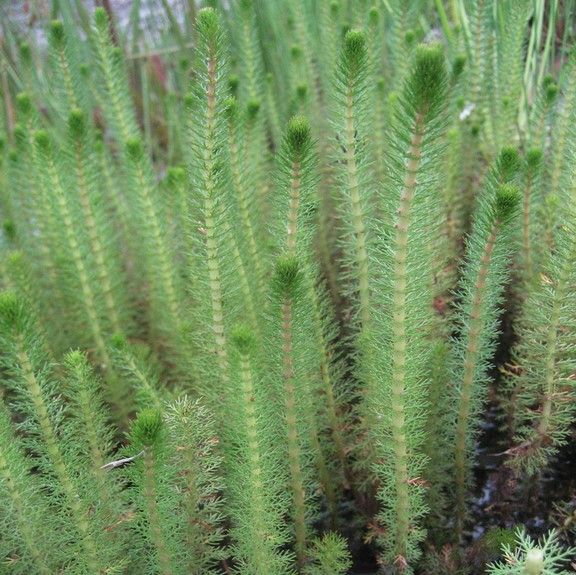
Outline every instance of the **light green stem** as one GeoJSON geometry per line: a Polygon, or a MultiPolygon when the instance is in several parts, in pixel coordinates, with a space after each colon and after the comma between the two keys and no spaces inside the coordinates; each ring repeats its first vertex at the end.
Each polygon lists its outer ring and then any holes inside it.
{"type": "Polygon", "coordinates": [[[468,327],[467,343],[463,359],[463,365],[464,371],[461,386],[456,430],[455,451],[456,508],[457,518],[456,526],[458,538],[462,537],[463,530],[466,517],[467,480],[467,441],[469,434],[471,403],[474,390],[475,376],[481,351],[480,344],[484,325],[482,317],[482,310],[485,304],[487,283],[487,277],[490,269],[491,261],[500,224],[496,222],[493,226],[486,243],[474,289],[468,327]]]}
{"type": "Polygon", "coordinates": [[[296,386],[296,380],[293,351],[292,299],[286,298],[282,306],[283,371],[285,407],[285,417],[287,434],[288,458],[290,473],[290,480],[293,503],[293,518],[295,526],[296,543],[295,547],[298,564],[301,566],[305,563],[306,543],[307,537],[305,492],[301,462],[300,435],[298,429],[296,386]]]}
{"type": "MultiPolygon", "coordinates": [[[[242,402],[247,442],[246,446],[248,453],[247,459],[249,466],[250,482],[252,497],[251,501],[253,506],[252,511],[254,534],[257,541],[264,542],[268,540],[268,534],[262,519],[268,514],[262,495],[265,491],[265,486],[263,481],[264,473],[257,412],[255,402],[255,390],[250,359],[247,355],[242,354],[240,364],[242,402]]],[[[275,575],[270,572],[270,567],[264,545],[258,544],[254,546],[255,551],[254,562],[258,575],[275,575]]]]}
{"type": "Polygon", "coordinates": [[[25,509],[26,505],[24,501],[25,494],[20,491],[19,481],[13,476],[10,466],[1,450],[0,453],[0,477],[8,492],[18,525],[18,530],[22,536],[27,549],[33,560],[34,564],[40,575],[52,575],[51,569],[47,566],[42,553],[38,547],[36,537],[31,525],[27,520],[25,509]]]}
{"type": "Polygon", "coordinates": [[[368,259],[366,229],[362,205],[360,185],[356,155],[356,137],[357,124],[354,114],[354,95],[352,86],[348,86],[346,109],[346,162],[351,204],[351,212],[355,244],[354,251],[358,273],[360,308],[359,313],[362,333],[366,333],[369,328],[370,320],[370,301],[368,259]]]}
{"type": "Polygon", "coordinates": [[[392,434],[394,449],[395,487],[395,555],[406,558],[408,550],[408,541],[410,529],[410,518],[409,481],[405,407],[408,363],[408,342],[406,308],[408,294],[407,287],[407,265],[410,222],[410,212],[417,184],[416,175],[419,166],[424,125],[422,115],[417,115],[415,125],[407,157],[406,174],[398,212],[398,218],[394,243],[395,248],[393,284],[392,330],[393,352],[391,403],[392,403],[392,434]]]}
{"type": "Polygon", "coordinates": [[[175,572],[172,568],[172,563],[162,531],[161,522],[157,501],[157,483],[153,450],[152,446],[146,446],[144,450],[144,498],[146,503],[150,533],[152,541],[158,555],[159,568],[162,575],[171,575],[175,572]]]}
{"type": "Polygon", "coordinates": [[[44,399],[42,388],[35,375],[32,363],[26,349],[23,336],[19,335],[16,339],[17,358],[22,370],[23,378],[31,398],[38,421],[42,438],[46,446],[48,456],[64,492],[66,500],[81,536],[81,541],[85,555],[86,564],[90,572],[99,574],[100,568],[96,546],[92,535],[88,518],[87,510],[83,509],[81,499],[76,490],[64,461],[57,436],[52,424],[47,406],[44,399]]]}

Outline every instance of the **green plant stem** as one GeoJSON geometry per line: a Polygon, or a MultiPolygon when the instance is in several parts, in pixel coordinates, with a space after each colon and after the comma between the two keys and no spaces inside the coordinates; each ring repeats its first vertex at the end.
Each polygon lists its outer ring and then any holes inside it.
{"type": "Polygon", "coordinates": [[[257,275],[257,283],[260,293],[265,293],[264,282],[264,272],[255,233],[250,214],[250,208],[247,191],[245,187],[242,175],[240,154],[237,131],[235,126],[229,125],[229,142],[231,165],[232,179],[238,201],[240,216],[245,237],[247,238],[251,263],[254,267],[257,275]]]}
{"type": "Polygon", "coordinates": [[[160,515],[157,502],[157,491],[156,464],[152,446],[145,446],[144,453],[144,497],[146,504],[149,526],[152,540],[157,552],[160,571],[162,575],[171,575],[175,572],[172,567],[172,563],[162,531],[160,515]]]}
{"type": "MultiPolygon", "coordinates": [[[[249,467],[252,509],[253,515],[254,534],[257,541],[266,541],[268,533],[266,528],[262,521],[267,515],[267,510],[262,496],[265,491],[265,486],[263,481],[264,473],[257,412],[254,400],[255,394],[255,389],[250,358],[247,354],[241,354],[240,366],[243,418],[245,424],[247,443],[247,460],[249,467]]],[[[274,575],[270,570],[264,545],[256,544],[254,562],[258,570],[258,575],[274,575]]]]}
{"type": "Polygon", "coordinates": [[[110,366],[110,359],[108,355],[96,306],[95,297],[89,278],[85,263],[81,253],[79,241],[76,234],[75,228],[62,184],[61,176],[54,162],[53,152],[50,152],[45,159],[47,173],[57,204],[65,237],[77,272],[82,294],[82,298],[89,326],[97,351],[100,362],[106,366],[110,366]]]}
{"type": "Polygon", "coordinates": [[[408,241],[410,221],[410,210],[417,184],[415,175],[420,163],[420,150],[424,134],[423,116],[417,113],[415,126],[407,156],[409,159],[407,165],[403,191],[401,197],[394,243],[395,247],[393,308],[392,312],[393,354],[392,389],[392,432],[395,456],[396,521],[395,552],[397,556],[407,557],[410,513],[408,463],[406,436],[405,407],[404,409],[407,360],[406,307],[407,289],[407,277],[406,262],[408,255],[408,241]]]}
{"type": "Polygon", "coordinates": [[[369,329],[370,317],[370,300],[368,258],[366,242],[366,229],[362,207],[360,185],[356,155],[356,137],[357,121],[355,117],[354,90],[353,84],[349,82],[346,98],[346,141],[345,145],[346,151],[346,162],[351,204],[352,220],[354,230],[355,248],[355,257],[358,268],[358,275],[359,287],[361,332],[365,333],[369,329]]]}
{"type": "Polygon", "coordinates": [[[483,327],[482,310],[485,303],[487,280],[495,244],[501,223],[497,221],[493,225],[484,249],[477,278],[474,287],[474,292],[470,314],[470,322],[468,330],[468,339],[463,360],[464,370],[462,380],[456,428],[455,451],[456,508],[457,522],[456,526],[458,538],[461,539],[466,516],[467,474],[467,440],[470,421],[471,402],[475,375],[479,359],[481,334],[483,327]]]}
{"type": "Polygon", "coordinates": [[[228,380],[228,357],[226,345],[224,318],[222,284],[218,251],[218,243],[216,237],[216,209],[215,196],[217,192],[217,186],[214,176],[216,168],[215,161],[217,109],[216,95],[217,91],[217,57],[214,50],[210,48],[207,68],[208,74],[208,82],[206,90],[207,122],[204,160],[206,164],[204,182],[205,189],[204,200],[205,228],[208,274],[212,312],[212,328],[220,373],[223,382],[228,380]]]}
{"type": "Polygon", "coordinates": [[[545,341],[546,353],[544,363],[544,378],[543,401],[536,434],[535,448],[540,448],[548,435],[551,423],[553,407],[556,400],[556,386],[558,354],[558,334],[561,329],[561,309],[566,297],[567,290],[569,290],[569,277],[574,258],[567,258],[567,262],[562,268],[554,292],[553,304],[546,332],[545,341]]]}
{"type": "Polygon", "coordinates": [[[553,195],[559,193],[561,188],[561,180],[567,168],[566,163],[567,154],[566,150],[573,142],[571,129],[576,108],[576,57],[574,57],[572,62],[567,65],[570,66],[570,75],[566,86],[563,91],[565,95],[565,100],[557,115],[553,128],[554,137],[553,142],[553,152],[551,160],[550,175],[548,194],[553,195]]]}
{"type": "Polygon", "coordinates": [[[524,188],[523,205],[523,223],[522,227],[523,249],[524,266],[525,278],[530,282],[533,278],[533,265],[532,242],[532,215],[531,211],[533,190],[534,186],[534,175],[533,170],[528,169],[527,180],[524,188]]]}
{"type": "Polygon", "coordinates": [[[292,165],[290,184],[290,193],[288,217],[287,228],[287,242],[286,246],[288,254],[296,254],[297,242],[297,226],[300,201],[302,177],[301,170],[301,163],[298,161],[294,161],[292,165]]]}
{"type": "Polygon", "coordinates": [[[27,549],[31,556],[38,573],[41,575],[51,575],[52,571],[46,563],[42,552],[38,547],[36,535],[31,525],[27,520],[26,507],[24,500],[26,494],[21,492],[19,480],[13,475],[10,465],[2,451],[0,451],[0,477],[4,486],[8,492],[11,503],[18,525],[18,531],[21,534],[27,549]]]}
{"type": "Polygon", "coordinates": [[[66,95],[68,102],[68,111],[79,106],[73,81],[69,62],[65,52],[64,46],[57,47],[57,59],[64,83],[66,95]]]}
{"type": "Polygon", "coordinates": [[[315,329],[315,336],[317,340],[317,345],[320,352],[320,370],[321,378],[326,399],[326,409],[328,417],[328,423],[331,435],[336,449],[336,453],[346,482],[347,481],[348,467],[345,444],[341,430],[340,421],[334,389],[334,383],[330,368],[331,356],[324,332],[324,324],[321,313],[319,297],[315,286],[311,284],[309,290],[313,306],[315,329]]]}
{"type": "Polygon", "coordinates": [[[46,446],[47,452],[56,475],[63,489],[67,504],[70,508],[74,520],[81,536],[81,542],[85,555],[86,565],[92,574],[100,572],[100,568],[96,546],[92,536],[86,510],[82,509],[81,499],[77,493],[64,460],[56,433],[52,425],[48,409],[43,396],[42,388],[35,375],[32,362],[26,350],[24,339],[22,335],[18,335],[15,342],[18,361],[21,367],[24,381],[30,395],[38,421],[43,440],[46,446]]]}
{"type": "Polygon", "coordinates": [[[153,196],[153,191],[141,160],[136,162],[136,181],[142,202],[147,223],[150,227],[151,238],[155,261],[154,266],[158,265],[159,275],[159,284],[156,288],[165,295],[170,316],[170,325],[178,330],[181,325],[181,315],[178,295],[174,280],[173,265],[171,261],[166,243],[166,237],[161,230],[160,215],[154,205],[153,196]]]}
{"type": "Polygon", "coordinates": [[[90,193],[86,171],[86,150],[83,142],[78,141],[74,143],[75,165],[78,188],[78,192],[88,236],[95,262],[95,272],[104,298],[107,315],[114,333],[118,333],[122,331],[119,315],[117,311],[118,306],[115,300],[111,279],[107,266],[104,248],[101,241],[90,198],[90,193]]]}
{"type": "Polygon", "coordinates": [[[282,304],[283,373],[285,408],[285,415],[287,430],[288,459],[289,463],[293,504],[293,518],[295,526],[296,543],[295,547],[298,564],[301,568],[305,561],[307,533],[306,524],[306,511],[304,483],[301,462],[300,435],[298,429],[298,419],[296,409],[295,370],[293,354],[293,336],[292,313],[293,304],[292,299],[287,297],[282,304]]]}

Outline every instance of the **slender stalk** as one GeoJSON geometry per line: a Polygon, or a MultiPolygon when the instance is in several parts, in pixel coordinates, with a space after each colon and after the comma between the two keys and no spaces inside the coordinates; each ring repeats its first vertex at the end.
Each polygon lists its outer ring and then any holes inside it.
{"type": "Polygon", "coordinates": [[[161,521],[157,501],[157,482],[155,469],[156,465],[153,451],[149,446],[144,453],[144,497],[146,504],[152,541],[157,551],[160,571],[164,575],[171,575],[175,572],[172,568],[172,563],[161,528],[161,521]]]}
{"type": "Polygon", "coordinates": [[[36,132],[36,144],[44,160],[46,182],[54,194],[59,217],[61,221],[64,234],[77,275],[82,295],[82,302],[92,337],[95,344],[99,360],[106,366],[110,365],[109,358],[98,313],[94,292],[89,278],[89,274],[80,247],[80,243],[70,210],[60,172],[55,162],[51,143],[46,132],[36,132]]]}
{"type": "Polygon", "coordinates": [[[420,161],[420,149],[424,135],[423,116],[418,114],[415,121],[415,126],[407,157],[409,158],[407,166],[403,192],[400,201],[395,241],[394,289],[393,300],[393,339],[394,343],[393,366],[392,400],[391,404],[393,412],[392,425],[392,432],[395,449],[396,490],[397,540],[396,553],[405,558],[407,554],[407,543],[409,528],[409,510],[408,471],[404,403],[407,361],[406,306],[407,271],[406,267],[410,221],[410,209],[416,187],[416,175],[420,161]]]}
{"type": "MultiPolygon", "coordinates": [[[[255,522],[254,536],[261,541],[268,535],[266,529],[259,519],[266,517],[266,510],[262,496],[265,487],[262,481],[264,474],[259,431],[256,408],[254,401],[255,390],[253,378],[251,361],[249,355],[245,353],[241,353],[240,367],[243,415],[246,426],[246,431],[248,454],[247,460],[250,464],[250,483],[253,495],[253,518],[255,522]]],[[[267,557],[263,547],[256,545],[257,552],[254,561],[259,573],[273,575],[268,569],[267,557]]]]}
{"type": "Polygon", "coordinates": [[[470,314],[470,322],[468,328],[468,339],[463,360],[463,375],[457,420],[455,450],[455,475],[457,494],[457,533],[462,534],[467,508],[467,462],[468,458],[467,449],[468,428],[475,373],[478,367],[480,348],[480,337],[483,326],[482,310],[486,304],[487,288],[486,282],[491,263],[494,247],[499,230],[500,222],[496,221],[493,225],[488,237],[480,263],[480,267],[474,287],[474,292],[470,314]]]}
{"type": "Polygon", "coordinates": [[[295,526],[296,546],[296,555],[300,568],[304,563],[305,559],[307,535],[305,493],[303,475],[301,464],[300,434],[298,428],[298,418],[296,408],[297,402],[295,382],[295,373],[293,353],[293,339],[292,308],[293,304],[291,298],[286,297],[282,304],[283,379],[285,408],[285,417],[287,429],[287,442],[292,494],[294,510],[293,517],[295,526]]]}
{"type": "Polygon", "coordinates": [[[26,349],[24,337],[19,333],[15,340],[18,363],[21,367],[23,380],[26,386],[36,413],[41,434],[46,447],[48,456],[64,492],[66,502],[70,509],[75,523],[81,536],[81,542],[85,555],[86,564],[89,570],[95,573],[99,572],[101,566],[98,560],[98,552],[91,531],[86,508],[83,510],[82,501],[77,492],[61,451],[58,438],[52,424],[41,386],[36,377],[32,362],[26,349]]]}
{"type": "Polygon", "coordinates": [[[20,534],[35,567],[40,575],[51,575],[53,571],[49,564],[49,559],[43,550],[36,530],[37,526],[34,522],[37,517],[29,512],[30,504],[34,506],[35,511],[39,508],[43,510],[44,505],[39,505],[31,491],[31,477],[29,477],[29,464],[20,449],[19,442],[9,430],[11,426],[10,417],[4,406],[0,404],[0,439],[4,445],[0,452],[0,478],[3,488],[8,495],[16,522],[16,528],[20,534]],[[22,470],[24,470],[25,477],[22,477],[22,470]]]}
{"type": "Polygon", "coordinates": [[[111,327],[114,333],[120,333],[122,329],[120,318],[117,311],[119,307],[116,301],[109,272],[106,254],[101,239],[92,204],[91,196],[93,192],[89,178],[86,152],[84,115],[80,109],[74,109],[70,118],[70,128],[72,132],[73,142],[74,165],[76,173],[76,182],[90,246],[94,257],[96,277],[101,288],[101,292],[104,298],[107,317],[109,318],[111,327]]]}

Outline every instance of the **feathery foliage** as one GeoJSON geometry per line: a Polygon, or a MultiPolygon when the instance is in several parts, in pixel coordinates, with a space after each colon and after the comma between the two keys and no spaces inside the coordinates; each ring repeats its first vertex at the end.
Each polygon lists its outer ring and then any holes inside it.
{"type": "Polygon", "coordinates": [[[565,573],[575,539],[569,518],[576,409],[576,226],[576,66],[574,0],[328,0],[134,1],[126,14],[119,2],[58,1],[26,3],[27,21],[14,20],[18,4],[0,6],[0,392],[0,572],[10,574],[350,575],[357,572],[406,574],[565,573]]]}

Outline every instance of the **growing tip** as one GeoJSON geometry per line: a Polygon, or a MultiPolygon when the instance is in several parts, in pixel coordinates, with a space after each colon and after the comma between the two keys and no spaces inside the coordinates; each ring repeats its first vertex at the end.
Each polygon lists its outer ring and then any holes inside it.
{"type": "MultiPolygon", "coordinates": [[[[12,241],[16,238],[16,227],[14,221],[10,219],[5,219],[2,226],[6,238],[12,241]]],[[[9,253],[12,255],[15,253],[19,254],[21,258],[21,252],[15,252],[13,251],[9,253]]]]}
{"type": "Polygon", "coordinates": [[[238,76],[234,74],[229,77],[228,81],[228,85],[230,92],[233,96],[237,96],[240,81],[238,76]]]}
{"type": "Polygon", "coordinates": [[[212,41],[217,37],[219,30],[219,21],[217,12],[211,7],[202,8],[198,13],[197,20],[197,25],[199,30],[208,40],[212,41]]]}
{"type": "Polygon", "coordinates": [[[65,36],[65,31],[63,23],[61,20],[53,20],[50,25],[49,38],[52,45],[53,46],[58,48],[64,46],[65,36]]]}
{"type": "Polygon", "coordinates": [[[181,166],[170,166],[167,170],[167,181],[169,185],[173,187],[180,186],[185,183],[186,177],[186,173],[185,169],[181,166]]]}
{"type": "Polygon", "coordinates": [[[441,101],[444,95],[447,75],[445,57],[441,45],[437,44],[432,44],[428,45],[420,44],[416,49],[414,64],[414,68],[412,74],[412,88],[416,106],[418,110],[426,109],[441,101]]]}
{"type": "Polygon", "coordinates": [[[544,572],[545,562],[545,555],[543,549],[539,548],[532,548],[527,551],[524,568],[527,575],[540,575],[544,572]]]}
{"type": "Polygon", "coordinates": [[[298,60],[302,55],[303,52],[301,46],[297,44],[295,44],[291,46],[290,52],[291,56],[294,60],[298,60]]]}
{"type": "Polygon", "coordinates": [[[511,180],[517,173],[520,167],[520,157],[517,148],[510,146],[506,146],[502,148],[497,161],[498,168],[502,181],[506,182],[511,180]]]}
{"type": "Polygon", "coordinates": [[[31,113],[32,109],[32,101],[29,93],[25,92],[20,92],[16,97],[17,109],[22,115],[27,116],[31,113]]]}
{"type": "Polygon", "coordinates": [[[416,39],[416,35],[414,31],[410,29],[405,32],[404,38],[405,44],[409,47],[411,47],[414,43],[416,39]]]}
{"type": "Polygon", "coordinates": [[[547,103],[549,104],[553,103],[556,99],[559,89],[557,84],[553,80],[545,86],[545,95],[547,103]]]}
{"type": "Polygon", "coordinates": [[[122,333],[116,333],[110,337],[110,347],[114,350],[120,351],[125,349],[127,346],[127,341],[126,336],[122,333]]]}
{"type": "Polygon", "coordinates": [[[256,99],[252,99],[247,103],[246,110],[247,116],[249,121],[254,120],[256,116],[257,116],[261,106],[260,101],[256,99]]]}
{"type": "Polygon", "coordinates": [[[70,351],[65,354],[64,359],[64,363],[67,368],[72,370],[81,368],[87,366],[87,360],[85,355],[81,350],[76,349],[70,351]]]}
{"type": "Polygon", "coordinates": [[[377,7],[373,6],[370,10],[369,12],[368,19],[369,25],[372,27],[376,27],[378,24],[380,19],[380,15],[377,7]]]}
{"type": "Polygon", "coordinates": [[[19,46],[19,50],[21,58],[26,62],[30,62],[32,54],[30,44],[27,42],[22,42],[19,46]]]}
{"type": "Polygon", "coordinates": [[[253,7],[253,0],[240,0],[239,4],[241,11],[250,15],[253,7]]]}
{"type": "Polygon", "coordinates": [[[304,116],[293,116],[288,123],[286,134],[286,140],[288,148],[291,154],[296,157],[300,157],[305,153],[309,146],[311,141],[311,129],[309,121],[304,116]]]}
{"type": "Polygon", "coordinates": [[[141,411],[137,416],[134,422],[133,421],[131,435],[133,441],[144,446],[151,446],[158,441],[162,433],[163,423],[161,414],[159,410],[149,408],[141,411]]]}
{"type": "Polygon", "coordinates": [[[296,90],[296,95],[299,101],[305,101],[307,96],[308,91],[308,87],[306,83],[301,83],[297,85],[296,90]]]}
{"type": "Polygon", "coordinates": [[[134,137],[128,139],[126,143],[126,152],[129,158],[134,161],[138,161],[142,159],[144,153],[144,149],[143,144],[140,138],[134,137]]]}
{"type": "Polygon", "coordinates": [[[105,9],[101,7],[97,7],[94,12],[94,21],[96,26],[98,30],[102,31],[107,31],[109,23],[108,15],[105,9]]]}
{"type": "Polygon", "coordinates": [[[455,57],[452,67],[452,74],[454,78],[458,78],[463,72],[466,65],[467,58],[464,54],[460,54],[455,57]]]}
{"type": "Polygon", "coordinates": [[[541,148],[532,148],[527,151],[526,156],[526,162],[529,168],[533,169],[537,169],[540,165],[542,160],[543,154],[541,148]]]}
{"type": "Polygon", "coordinates": [[[34,134],[34,140],[39,149],[43,151],[43,152],[47,152],[50,148],[51,143],[49,133],[45,130],[37,130],[34,134]]]}
{"type": "Polygon", "coordinates": [[[86,118],[85,114],[82,110],[78,108],[74,108],[70,113],[68,123],[69,129],[71,134],[73,138],[81,138],[85,134],[86,130],[86,118]]]}
{"type": "Polygon", "coordinates": [[[293,297],[294,294],[300,283],[300,266],[296,256],[281,256],[276,263],[274,278],[274,284],[277,291],[284,297],[293,297]]]}
{"type": "Polygon", "coordinates": [[[354,29],[347,32],[344,38],[344,57],[346,66],[349,74],[354,75],[358,73],[366,63],[367,55],[366,36],[363,31],[354,29]]]}
{"type": "Polygon", "coordinates": [[[21,327],[24,316],[24,309],[21,301],[13,291],[5,291],[0,293],[0,319],[5,329],[12,329],[21,327]]]}
{"type": "Polygon", "coordinates": [[[252,330],[248,325],[240,324],[234,327],[231,333],[231,341],[242,355],[248,355],[253,350],[255,343],[255,338],[252,330]]]}
{"type": "Polygon", "coordinates": [[[509,184],[503,184],[498,189],[496,195],[496,208],[497,218],[500,220],[506,220],[513,214],[520,200],[520,191],[516,186],[509,184]]]}

